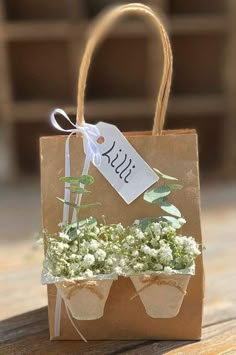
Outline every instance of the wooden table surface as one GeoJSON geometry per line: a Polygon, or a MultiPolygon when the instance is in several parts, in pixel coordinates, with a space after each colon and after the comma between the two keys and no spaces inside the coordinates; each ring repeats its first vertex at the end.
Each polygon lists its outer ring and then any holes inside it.
{"type": "MultiPolygon", "coordinates": [[[[49,341],[47,310],[45,307],[0,321],[0,355],[43,354],[89,354],[94,355],[99,354],[103,355],[110,354],[131,354],[135,355],[148,354],[173,354],[196,355],[200,354],[213,355],[223,354],[230,355],[236,355],[236,273],[235,269],[236,233],[236,210],[235,187],[229,191],[227,201],[225,200],[226,192],[219,188],[217,201],[215,191],[207,195],[207,205],[203,202],[203,233],[206,249],[204,253],[206,277],[206,294],[205,301],[202,340],[197,342],[189,341],[91,341],[87,343],[80,341],[49,341]]],[[[9,298],[14,304],[14,294],[9,294],[9,298]]],[[[20,290],[20,285],[16,282],[15,288],[20,290]]],[[[1,288],[7,282],[3,278],[1,288]]]]}
{"type": "Polygon", "coordinates": [[[47,309],[46,307],[18,316],[1,322],[0,338],[1,336],[0,349],[0,355],[17,354],[83,354],[93,355],[98,354],[104,355],[109,354],[127,354],[131,355],[146,354],[210,354],[214,355],[223,354],[231,355],[236,354],[236,318],[232,317],[224,320],[204,325],[203,330],[203,336],[201,341],[194,342],[192,341],[114,341],[89,341],[87,344],[82,341],[50,341],[49,338],[47,314],[47,309]]]}

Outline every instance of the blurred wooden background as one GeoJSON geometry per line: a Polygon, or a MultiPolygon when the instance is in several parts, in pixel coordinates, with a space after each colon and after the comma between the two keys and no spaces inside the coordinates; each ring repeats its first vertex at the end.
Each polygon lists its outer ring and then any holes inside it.
{"type": "MultiPolygon", "coordinates": [[[[0,75],[1,79],[0,96],[0,157],[1,161],[0,178],[6,179],[27,174],[36,175],[39,169],[38,148],[38,139],[41,135],[56,134],[49,122],[49,112],[56,107],[61,107],[71,114],[75,113],[76,95],[76,86],[79,60],[84,46],[90,21],[107,5],[121,3],[113,0],[43,0],[39,1],[23,0],[0,0],[0,75]]],[[[230,177],[236,171],[236,101],[234,97],[236,90],[235,64],[236,60],[236,35],[235,26],[236,6],[235,1],[205,0],[152,0],[143,2],[161,11],[163,20],[169,32],[174,55],[174,73],[171,97],[167,117],[166,128],[197,128],[199,135],[201,171],[204,176],[212,175],[230,177]]],[[[129,18],[118,25],[105,41],[96,53],[90,72],[87,91],[86,120],[92,122],[102,120],[113,122],[124,130],[142,130],[151,128],[154,109],[153,100],[158,87],[162,64],[160,44],[155,34],[140,20],[129,18]]]]}

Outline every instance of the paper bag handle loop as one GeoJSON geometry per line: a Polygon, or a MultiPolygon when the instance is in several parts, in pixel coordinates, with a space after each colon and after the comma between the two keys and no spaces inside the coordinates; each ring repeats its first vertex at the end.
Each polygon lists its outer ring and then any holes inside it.
{"type": "Polygon", "coordinates": [[[162,77],[159,92],[157,97],[156,104],[153,127],[153,135],[160,135],[163,128],[171,84],[172,70],[172,53],[168,36],[160,20],[152,10],[147,6],[137,3],[132,4],[124,5],[108,10],[99,17],[91,30],[90,37],[87,43],[81,63],[79,74],[77,104],[77,112],[76,119],[78,124],[82,125],[85,123],[84,116],[84,107],[85,91],[88,72],[92,56],[97,46],[109,31],[120,18],[132,14],[134,14],[147,17],[155,28],[160,34],[163,50],[164,61],[162,77]]]}

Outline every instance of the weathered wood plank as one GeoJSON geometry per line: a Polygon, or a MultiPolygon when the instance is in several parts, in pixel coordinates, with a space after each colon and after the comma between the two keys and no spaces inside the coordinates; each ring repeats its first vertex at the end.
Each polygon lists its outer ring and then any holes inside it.
{"type": "Polygon", "coordinates": [[[236,211],[236,187],[233,183],[226,186],[223,184],[212,184],[202,188],[202,203],[203,211],[202,215],[203,233],[203,242],[206,249],[203,254],[205,267],[206,289],[204,305],[204,317],[203,324],[207,325],[224,321],[230,318],[236,318],[236,274],[234,270],[235,259],[236,239],[235,237],[236,223],[235,215],[236,211]]]}
{"type": "Polygon", "coordinates": [[[187,354],[205,354],[209,355],[222,354],[236,354],[236,318],[223,322],[210,325],[203,328],[203,334],[202,341],[193,342],[189,341],[120,341],[91,341],[87,343],[80,341],[50,341],[49,337],[47,317],[47,310],[45,306],[44,308],[15,317],[0,323],[0,354],[8,355],[19,354],[86,354],[90,355],[99,354],[104,355],[109,354],[113,355],[118,354],[139,355],[150,354],[169,354],[174,355],[187,354]]]}
{"type": "Polygon", "coordinates": [[[173,355],[219,355],[223,354],[232,355],[236,354],[236,319],[217,324],[214,324],[203,328],[203,335],[202,340],[197,342],[186,341],[162,341],[144,344],[139,346],[136,352],[135,350],[128,351],[124,354],[131,355],[145,355],[143,354],[154,355],[164,354],[173,355]]]}
{"type": "Polygon", "coordinates": [[[92,341],[87,344],[81,341],[50,341],[49,338],[47,312],[47,308],[45,307],[38,310],[26,313],[22,315],[0,322],[0,354],[8,355],[13,354],[59,354],[109,354],[117,352],[121,353],[124,351],[132,349],[146,342],[144,341],[97,341],[92,341]]]}

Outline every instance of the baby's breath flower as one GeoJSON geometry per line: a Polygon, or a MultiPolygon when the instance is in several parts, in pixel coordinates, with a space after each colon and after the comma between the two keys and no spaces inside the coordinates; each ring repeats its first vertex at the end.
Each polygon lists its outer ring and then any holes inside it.
{"type": "Polygon", "coordinates": [[[135,240],[134,236],[130,235],[129,234],[126,238],[126,242],[129,244],[134,244],[135,240]]]}
{"type": "Polygon", "coordinates": [[[89,266],[93,265],[95,261],[95,257],[91,254],[86,254],[83,259],[84,264],[85,266],[89,266]]]}
{"type": "Polygon", "coordinates": [[[130,248],[129,244],[125,242],[126,243],[123,243],[122,247],[123,245],[123,249],[129,249],[130,248]]]}
{"type": "Polygon", "coordinates": [[[122,233],[125,229],[120,222],[118,225],[117,223],[116,230],[118,233],[122,233]]]}
{"type": "Polygon", "coordinates": [[[91,278],[95,275],[93,275],[93,271],[89,269],[88,269],[84,272],[84,276],[87,278],[91,278]]]}
{"type": "Polygon", "coordinates": [[[136,263],[133,267],[135,271],[142,271],[144,268],[144,264],[142,263],[136,263]]]}
{"type": "Polygon", "coordinates": [[[159,223],[156,222],[152,224],[151,229],[154,233],[158,235],[161,231],[161,228],[159,223]]]}
{"type": "Polygon", "coordinates": [[[156,258],[158,254],[158,251],[155,249],[151,249],[149,255],[152,257],[156,258]]]}
{"type": "Polygon", "coordinates": [[[56,247],[59,253],[64,251],[64,250],[69,248],[70,247],[66,244],[62,242],[58,242],[56,247]]]}
{"type": "Polygon", "coordinates": [[[84,236],[84,232],[82,230],[78,229],[77,231],[77,235],[81,240],[84,236]]]}
{"type": "Polygon", "coordinates": [[[122,271],[123,272],[121,267],[119,266],[118,266],[114,268],[115,273],[118,275],[122,275],[122,271]]]}
{"type": "Polygon", "coordinates": [[[112,266],[113,265],[113,261],[112,258],[107,258],[106,263],[108,264],[106,265],[112,266]]]}
{"type": "Polygon", "coordinates": [[[75,261],[77,259],[77,255],[75,254],[71,254],[70,256],[70,260],[73,261],[75,261]]]}
{"type": "Polygon", "coordinates": [[[169,227],[164,227],[161,232],[162,235],[168,234],[169,230],[169,227]]]}
{"type": "Polygon", "coordinates": [[[139,251],[138,250],[134,250],[132,253],[133,258],[134,257],[137,257],[139,255],[139,251]]]}
{"type": "Polygon", "coordinates": [[[71,247],[71,251],[72,253],[76,253],[78,250],[78,248],[76,244],[73,244],[71,247]]]}
{"type": "Polygon", "coordinates": [[[89,247],[92,251],[96,251],[99,247],[99,242],[94,239],[92,239],[90,243],[89,247]]]}
{"type": "Polygon", "coordinates": [[[160,238],[160,236],[156,236],[150,240],[151,245],[154,247],[158,247],[158,242],[160,238]]]}
{"type": "Polygon", "coordinates": [[[160,264],[155,264],[155,269],[156,271],[160,271],[163,270],[163,266],[160,264]]]}
{"type": "Polygon", "coordinates": [[[178,221],[178,222],[182,227],[186,222],[187,221],[183,218],[179,218],[178,221]]]}
{"type": "Polygon", "coordinates": [[[140,240],[141,240],[145,239],[145,235],[144,234],[141,230],[137,229],[136,228],[136,232],[135,235],[136,233],[135,237],[140,240]]]}
{"type": "Polygon", "coordinates": [[[184,237],[183,245],[187,253],[189,253],[199,255],[200,253],[200,252],[195,241],[192,237],[184,237]]]}
{"type": "Polygon", "coordinates": [[[172,251],[169,245],[167,244],[164,245],[166,246],[162,246],[158,251],[158,256],[160,260],[160,262],[164,265],[168,265],[173,259],[172,251]]]}
{"type": "Polygon", "coordinates": [[[175,237],[175,242],[177,246],[182,247],[184,243],[184,237],[178,236],[175,237]]]}
{"type": "Polygon", "coordinates": [[[104,261],[106,257],[106,252],[104,250],[100,249],[98,249],[95,253],[95,258],[99,261],[104,261]]]}
{"type": "Polygon", "coordinates": [[[70,237],[66,234],[63,232],[59,232],[59,235],[60,239],[64,240],[65,241],[69,241],[70,239],[70,237]]]}
{"type": "Polygon", "coordinates": [[[112,248],[114,252],[118,251],[119,249],[120,248],[116,245],[112,245],[112,248]]]}
{"type": "Polygon", "coordinates": [[[77,271],[80,267],[80,264],[76,263],[72,263],[70,266],[70,267],[73,271],[77,271]]]}
{"type": "Polygon", "coordinates": [[[127,264],[128,259],[126,258],[121,258],[119,263],[122,268],[124,268],[127,264]]]}
{"type": "Polygon", "coordinates": [[[144,246],[143,245],[141,249],[144,254],[149,255],[151,251],[151,248],[149,246],[145,245],[144,246]]]}

